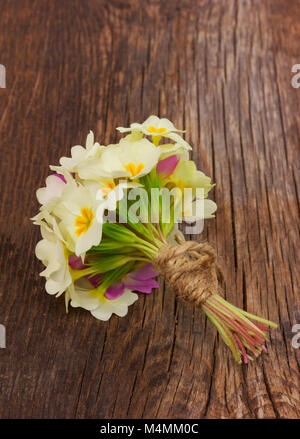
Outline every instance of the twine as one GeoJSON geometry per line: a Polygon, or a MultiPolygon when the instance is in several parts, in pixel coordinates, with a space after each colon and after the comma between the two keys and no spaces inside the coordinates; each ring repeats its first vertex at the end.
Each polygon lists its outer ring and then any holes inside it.
{"type": "Polygon", "coordinates": [[[153,260],[153,264],[155,268],[165,279],[168,284],[179,297],[191,303],[195,306],[200,306],[212,295],[217,293],[219,289],[219,282],[223,282],[223,276],[221,270],[216,261],[216,254],[214,248],[207,243],[199,243],[195,241],[182,241],[179,245],[167,244],[160,248],[153,260]]]}

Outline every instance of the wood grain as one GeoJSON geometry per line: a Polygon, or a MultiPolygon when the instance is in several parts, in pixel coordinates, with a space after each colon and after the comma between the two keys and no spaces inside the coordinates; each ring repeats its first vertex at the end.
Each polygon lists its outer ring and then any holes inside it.
{"type": "Polygon", "coordinates": [[[291,67],[299,61],[300,16],[299,1],[223,0],[126,0],[6,0],[0,10],[0,63],[6,66],[8,88],[0,90],[1,174],[0,321],[7,329],[7,349],[0,349],[0,417],[5,418],[156,418],[300,418],[299,351],[291,347],[292,326],[300,321],[299,284],[300,243],[299,230],[299,114],[300,91],[291,86],[291,67]],[[89,129],[94,130],[97,140],[104,144],[114,142],[119,137],[114,127],[145,119],[151,114],[168,117],[180,128],[187,130],[186,139],[193,144],[193,159],[217,184],[212,196],[219,206],[216,219],[206,223],[204,235],[217,249],[226,277],[226,298],[233,303],[278,322],[281,328],[272,331],[268,345],[269,353],[248,366],[239,367],[201,311],[177,302],[173,293],[164,286],[150,296],[141,296],[125,318],[114,317],[108,322],[99,322],[83,310],[73,309],[67,317],[62,299],[56,300],[45,293],[43,280],[38,276],[41,266],[33,255],[40,231],[28,221],[39,209],[34,195],[48,174],[48,163],[57,164],[59,156],[68,155],[71,145],[83,144],[89,129]]]}

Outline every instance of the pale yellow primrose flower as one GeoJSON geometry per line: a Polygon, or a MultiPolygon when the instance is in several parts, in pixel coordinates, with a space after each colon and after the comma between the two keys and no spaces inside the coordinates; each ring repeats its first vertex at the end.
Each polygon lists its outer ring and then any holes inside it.
{"type": "MultiPolygon", "coordinates": [[[[160,155],[160,159],[168,157],[170,155],[174,154],[176,151],[176,155],[181,155],[179,156],[184,157],[188,160],[189,156],[188,150],[178,143],[166,143],[168,144],[163,144],[159,145],[160,147],[161,154],[160,155]]],[[[141,131],[133,130],[131,133],[121,139],[120,140],[120,144],[125,141],[130,142],[135,142],[139,141],[143,138],[143,134],[141,131]]],[[[158,137],[153,137],[159,140],[160,136],[156,136],[158,137]]]]}
{"type": "Polygon", "coordinates": [[[198,170],[194,161],[190,160],[180,160],[176,167],[174,171],[170,176],[166,178],[166,183],[170,182],[183,191],[184,188],[192,188],[194,195],[197,188],[204,188],[204,198],[208,197],[208,192],[215,186],[211,182],[211,178],[207,176],[202,172],[198,170]]]}
{"type": "Polygon", "coordinates": [[[108,299],[104,296],[99,297],[97,294],[95,289],[91,288],[91,285],[87,279],[81,279],[69,288],[72,308],[73,307],[80,307],[90,311],[95,318],[105,321],[109,320],[113,313],[121,317],[125,316],[128,311],[128,307],[134,303],[138,299],[138,295],[134,293],[129,289],[125,289],[123,294],[116,299],[108,299]]]}
{"type": "Polygon", "coordinates": [[[72,278],[69,270],[68,261],[68,255],[63,244],[54,232],[51,232],[41,225],[41,231],[43,239],[37,243],[35,251],[36,256],[45,265],[46,269],[41,272],[40,275],[46,277],[46,284],[45,286],[47,293],[52,294],[61,295],[72,283],[72,278]]]}
{"type": "Polygon", "coordinates": [[[83,186],[74,182],[66,184],[59,201],[52,209],[53,214],[61,220],[58,224],[60,230],[69,250],[75,252],[76,256],[83,256],[91,247],[100,243],[102,234],[102,226],[96,221],[96,210],[99,203],[96,200],[96,193],[83,186]]]}
{"type": "MultiPolygon", "coordinates": [[[[46,235],[47,232],[56,236],[56,238],[66,245],[66,243],[60,231],[55,217],[51,214],[51,210],[56,206],[58,201],[55,197],[49,201],[44,205],[40,209],[39,213],[35,217],[31,218],[33,224],[41,226],[42,234],[46,235]]],[[[50,240],[50,238],[46,238],[50,240]]]]}
{"type": "MultiPolygon", "coordinates": [[[[174,154],[176,151],[176,154],[186,158],[187,159],[189,158],[189,154],[187,149],[180,144],[178,143],[169,143],[165,144],[161,144],[160,147],[160,159],[165,158],[170,155],[174,154]]],[[[124,137],[120,140],[120,144],[125,141],[130,142],[135,142],[139,141],[143,138],[143,134],[141,131],[133,130],[131,133],[124,137]]],[[[159,141],[155,144],[157,147],[161,136],[157,136],[153,138],[159,141]]]]}
{"type": "Polygon", "coordinates": [[[160,119],[157,116],[151,115],[148,119],[141,124],[137,123],[132,123],[129,128],[117,127],[117,130],[123,133],[128,132],[139,131],[146,135],[151,135],[155,143],[155,137],[159,137],[157,144],[158,144],[160,137],[165,137],[172,140],[176,142],[186,149],[188,150],[192,149],[190,145],[179,135],[176,133],[182,133],[185,131],[175,128],[172,122],[165,118],[160,119]]]}
{"type": "Polygon", "coordinates": [[[96,213],[97,222],[101,223],[103,222],[104,214],[105,210],[111,211],[115,211],[117,207],[117,203],[123,198],[124,194],[124,190],[137,187],[143,187],[143,185],[139,183],[126,180],[123,181],[121,180],[116,184],[113,179],[104,179],[97,181],[83,180],[83,186],[89,188],[89,190],[96,194],[96,200],[99,201],[96,213]]]}
{"type": "Polygon", "coordinates": [[[85,160],[99,156],[104,148],[104,146],[101,146],[98,142],[94,143],[94,135],[91,130],[87,137],[86,142],[86,147],[78,145],[71,147],[71,158],[65,157],[60,157],[60,163],[62,167],[70,172],[75,172],[79,164],[83,163],[85,160]]]}
{"type": "Polygon", "coordinates": [[[100,157],[83,165],[78,168],[78,174],[81,179],[93,180],[97,181],[104,178],[108,179],[125,177],[131,179],[136,179],[149,173],[156,165],[160,156],[160,148],[144,138],[143,139],[133,142],[123,139],[119,144],[107,146],[103,151],[100,157]]]}
{"type": "Polygon", "coordinates": [[[52,199],[55,198],[59,198],[65,186],[65,183],[60,178],[55,175],[51,175],[46,178],[46,187],[40,188],[36,191],[36,195],[39,202],[39,203],[43,205],[47,203],[52,199]]]}
{"type": "Polygon", "coordinates": [[[141,124],[137,123],[131,123],[130,128],[118,127],[117,128],[121,133],[128,132],[135,130],[140,131],[144,134],[147,135],[159,136],[173,132],[185,132],[175,128],[172,122],[165,118],[161,119],[154,115],[151,115],[148,119],[141,124]]]}
{"type": "Polygon", "coordinates": [[[144,186],[136,182],[131,183],[124,181],[126,182],[121,182],[112,189],[107,192],[106,188],[101,187],[97,192],[96,199],[101,202],[97,208],[96,215],[97,220],[99,223],[103,220],[105,210],[111,211],[115,211],[117,207],[117,203],[123,198],[125,189],[137,187],[141,187],[144,186]]]}
{"type": "Polygon", "coordinates": [[[181,158],[183,160],[189,160],[189,151],[183,147],[178,143],[173,144],[169,143],[167,144],[161,144],[160,147],[161,151],[160,160],[164,159],[170,156],[175,154],[181,158]]]}
{"type": "Polygon", "coordinates": [[[172,174],[162,180],[164,186],[180,188],[181,194],[177,201],[182,203],[182,214],[184,221],[191,222],[203,219],[213,218],[217,207],[216,203],[211,200],[206,199],[210,190],[215,186],[211,184],[211,179],[202,172],[198,170],[194,161],[189,160],[181,159],[174,170],[172,174]],[[203,210],[196,210],[197,203],[202,199],[203,205],[203,210]],[[199,189],[203,190],[202,195],[199,189]]]}
{"type": "MultiPolygon", "coordinates": [[[[103,198],[107,196],[118,184],[114,179],[105,179],[103,178],[96,181],[94,180],[82,180],[81,182],[83,186],[87,188],[93,193],[97,194],[97,193],[100,189],[103,195],[103,198]]],[[[96,198],[99,199],[100,201],[100,198],[96,198]]]]}

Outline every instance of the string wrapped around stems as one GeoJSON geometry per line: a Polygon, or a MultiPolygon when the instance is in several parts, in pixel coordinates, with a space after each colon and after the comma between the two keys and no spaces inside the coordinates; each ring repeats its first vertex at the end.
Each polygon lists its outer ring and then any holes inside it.
{"type": "Polygon", "coordinates": [[[277,327],[274,323],[251,314],[232,305],[220,296],[222,290],[221,285],[223,278],[222,271],[217,263],[215,251],[210,244],[193,241],[184,242],[177,236],[178,245],[166,244],[158,250],[153,259],[153,263],[156,269],[165,279],[168,284],[180,298],[202,309],[210,321],[215,325],[224,341],[232,351],[237,363],[248,363],[248,360],[258,356],[262,351],[267,352],[264,342],[267,336],[268,326],[277,327]]]}

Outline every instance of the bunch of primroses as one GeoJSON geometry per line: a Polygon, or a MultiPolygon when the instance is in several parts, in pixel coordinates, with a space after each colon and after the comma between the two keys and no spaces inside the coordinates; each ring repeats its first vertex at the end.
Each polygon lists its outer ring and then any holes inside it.
{"type": "Polygon", "coordinates": [[[37,198],[41,205],[39,213],[33,218],[34,223],[40,226],[42,237],[36,247],[36,255],[46,267],[40,274],[46,278],[46,292],[60,297],[64,292],[66,306],[81,307],[91,312],[93,316],[101,320],[108,320],[114,312],[118,316],[125,316],[129,306],[139,298],[135,291],[147,294],[158,287],[156,272],[151,263],[153,257],[166,242],[174,242],[174,236],[180,234],[177,223],[181,219],[188,222],[213,217],[217,205],[206,197],[213,186],[210,178],[196,168],[195,163],[189,159],[190,146],[182,137],[179,130],[167,119],[150,116],[143,124],[134,123],[128,128],[116,128],[122,133],[127,133],[118,143],[104,146],[94,141],[93,132],[88,133],[85,147],[75,146],[71,148],[71,157],[61,157],[59,166],[49,166],[53,173],[47,177],[45,187],[38,189],[37,198]],[[152,189],[158,190],[158,200],[155,206],[149,202],[139,203],[139,212],[131,212],[135,200],[128,194],[135,189],[138,194],[141,189],[149,195],[150,201],[152,189]],[[175,191],[170,204],[164,207],[163,194],[166,189],[175,191]],[[202,210],[195,216],[195,205],[200,193],[202,210]],[[150,210],[157,220],[150,221],[150,210]]]}
{"type": "MultiPolygon", "coordinates": [[[[41,205],[39,213],[33,218],[34,223],[40,226],[43,239],[36,245],[36,255],[46,267],[39,275],[46,277],[46,291],[58,297],[64,293],[66,306],[81,307],[91,312],[93,316],[101,320],[108,320],[114,312],[118,316],[125,316],[129,306],[137,300],[138,296],[134,291],[148,294],[158,286],[156,278],[158,274],[151,263],[160,249],[168,243],[175,245],[185,239],[178,228],[178,222],[183,221],[191,223],[214,217],[217,205],[206,197],[213,186],[210,178],[196,168],[195,163],[189,159],[190,145],[182,138],[181,133],[169,120],[150,116],[143,124],[134,123],[128,128],[116,128],[127,135],[116,144],[103,146],[95,142],[93,132],[88,133],[86,147],[74,146],[71,150],[71,157],[61,157],[59,166],[49,166],[53,172],[46,180],[46,186],[37,191],[37,198],[41,205]],[[152,192],[157,195],[153,202],[152,192]]],[[[274,323],[244,311],[227,302],[216,292],[200,305],[207,317],[217,328],[222,338],[232,351],[237,363],[247,362],[266,350],[265,343],[269,326],[278,327],[274,323]]]]}

